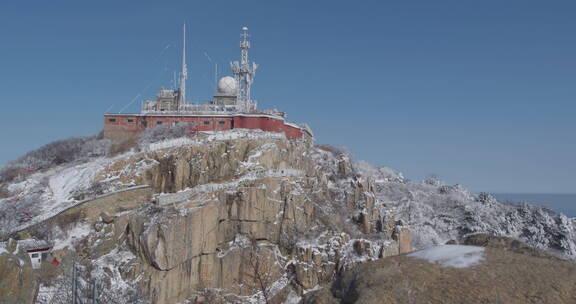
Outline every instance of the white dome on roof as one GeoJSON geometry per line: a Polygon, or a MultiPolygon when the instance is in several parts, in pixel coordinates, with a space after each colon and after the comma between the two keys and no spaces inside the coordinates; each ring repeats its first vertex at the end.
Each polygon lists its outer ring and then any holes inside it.
{"type": "Polygon", "coordinates": [[[225,76],[219,80],[217,85],[218,93],[229,95],[236,95],[237,93],[237,83],[236,79],[230,76],[225,76]]]}

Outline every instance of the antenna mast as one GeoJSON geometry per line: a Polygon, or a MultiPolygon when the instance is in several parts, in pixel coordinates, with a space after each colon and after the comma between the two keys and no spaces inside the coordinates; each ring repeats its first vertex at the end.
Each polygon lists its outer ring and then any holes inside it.
{"type": "Polygon", "coordinates": [[[178,111],[180,111],[182,106],[185,104],[186,100],[186,85],[187,75],[186,54],[186,25],[184,22],[183,29],[183,42],[182,63],[182,69],[180,77],[180,99],[178,103],[178,111]]]}
{"type": "Polygon", "coordinates": [[[215,66],[215,74],[214,79],[215,83],[214,83],[216,90],[218,86],[218,64],[216,61],[215,66]]]}
{"type": "Polygon", "coordinates": [[[248,27],[244,26],[242,29],[243,32],[240,36],[242,39],[240,43],[241,55],[241,62],[235,61],[231,63],[233,72],[238,83],[239,90],[238,91],[238,100],[242,102],[247,102],[251,101],[251,85],[254,79],[256,69],[259,66],[255,63],[250,64],[249,59],[249,52],[250,44],[248,31],[248,27]]]}

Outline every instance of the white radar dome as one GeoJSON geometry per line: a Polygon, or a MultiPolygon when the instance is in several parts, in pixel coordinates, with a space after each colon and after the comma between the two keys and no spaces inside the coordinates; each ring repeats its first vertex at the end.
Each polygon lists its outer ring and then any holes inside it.
{"type": "Polygon", "coordinates": [[[225,76],[219,80],[217,86],[218,92],[223,94],[230,95],[236,95],[237,93],[237,84],[236,79],[230,76],[225,76]]]}

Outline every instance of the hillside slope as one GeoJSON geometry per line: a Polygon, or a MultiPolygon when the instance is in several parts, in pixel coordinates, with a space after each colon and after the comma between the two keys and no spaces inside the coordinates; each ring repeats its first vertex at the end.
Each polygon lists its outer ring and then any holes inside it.
{"type": "MultiPolygon", "coordinates": [[[[387,168],[374,168],[362,162],[353,162],[350,155],[334,148],[314,146],[307,142],[288,140],[280,134],[235,129],[235,131],[142,141],[131,151],[114,155],[100,152],[47,166],[33,172],[25,171],[1,182],[0,210],[6,215],[0,219],[0,235],[18,238],[41,238],[54,242],[54,257],[63,264],[49,267],[41,273],[39,302],[50,303],[71,273],[71,265],[75,263],[84,281],[102,283],[110,303],[145,300],[155,303],[198,302],[254,302],[297,303],[309,292],[327,287],[332,281],[354,265],[411,250],[410,235],[414,246],[419,249],[449,241],[459,242],[468,235],[481,232],[517,237],[535,246],[568,258],[575,258],[575,233],[573,220],[536,207],[503,205],[486,195],[475,195],[458,186],[448,186],[436,181],[417,183],[405,181],[401,175],[387,168]]],[[[96,147],[109,144],[96,141],[96,147]]],[[[83,294],[90,295],[88,286],[83,294]]]]}

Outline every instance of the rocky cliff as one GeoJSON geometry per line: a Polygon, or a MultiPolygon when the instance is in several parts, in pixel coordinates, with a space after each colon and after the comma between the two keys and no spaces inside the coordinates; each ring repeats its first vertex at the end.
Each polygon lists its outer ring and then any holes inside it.
{"type": "Polygon", "coordinates": [[[356,265],[412,251],[412,245],[419,249],[438,244],[463,242],[468,236],[483,232],[517,237],[532,245],[565,258],[574,258],[575,238],[573,220],[537,207],[502,205],[486,194],[474,195],[459,186],[447,186],[436,180],[417,183],[407,181],[399,174],[387,168],[374,168],[362,162],[354,162],[346,152],[327,146],[313,146],[310,142],[289,140],[275,133],[238,130],[147,142],[126,153],[62,164],[16,178],[2,184],[4,198],[0,199],[0,208],[8,214],[30,213],[26,219],[1,218],[4,237],[41,238],[54,243],[53,255],[61,264],[40,273],[40,303],[51,303],[57,296],[53,290],[70,288],[57,282],[69,282],[71,264],[75,263],[85,283],[82,295],[91,296],[90,282],[98,283],[107,302],[120,303],[143,301],[153,303],[299,303],[320,291],[328,291],[333,282],[356,265]]]}
{"type": "MultiPolygon", "coordinates": [[[[346,156],[315,148],[304,142],[281,139],[237,139],[211,142],[207,145],[175,147],[139,154],[125,161],[134,164],[150,158],[154,164],[139,175],[122,177],[151,185],[157,194],[154,201],[128,215],[126,225],[127,247],[141,263],[134,270],[134,275],[148,290],[147,298],[156,303],[172,303],[195,297],[198,291],[210,292],[221,291],[218,296],[237,301],[254,298],[282,301],[289,293],[296,297],[307,291],[327,283],[338,273],[357,262],[400,253],[398,242],[392,238],[395,226],[393,215],[375,201],[372,183],[369,179],[355,175],[346,156]]],[[[114,164],[102,173],[108,177],[116,174],[114,164]]]]}
{"type": "MultiPolygon", "coordinates": [[[[74,261],[79,264],[87,281],[96,280],[104,283],[108,291],[116,295],[116,302],[139,298],[153,303],[174,303],[183,301],[214,302],[295,301],[308,291],[318,289],[354,264],[387,256],[410,250],[409,231],[397,226],[394,214],[376,199],[372,180],[355,172],[351,161],[347,155],[331,148],[315,147],[304,141],[292,141],[270,133],[237,131],[227,136],[184,138],[148,144],[133,152],[105,160],[97,160],[97,170],[91,169],[90,182],[69,192],[83,200],[77,207],[73,200],[64,206],[69,209],[17,233],[18,238],[31,237],[49,239],[55,243],[54,255],[63,262],[62,272],[53,276],[66,276],[67,265],[74,261]],[[143,189],[137,185],[150,185],[143,189]]],[[[37,192],[43,183],[39,182],[28,188],[37,192]]],[[[18,194],[25,197],[27,186],[20,186],[23,190],[18,194]]],[[[76,164],[77,168],[94,168],[85,164],[76,164]]],[[[46,188],[43,193],[56,192],[46,188]]]]}

